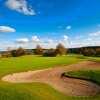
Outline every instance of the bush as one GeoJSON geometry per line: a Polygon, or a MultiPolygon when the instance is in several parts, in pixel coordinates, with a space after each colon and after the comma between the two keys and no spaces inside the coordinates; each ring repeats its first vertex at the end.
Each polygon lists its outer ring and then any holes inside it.
{"type": "Polygon", "coordinates": [[[43,53],[43,56],[48,57],[56,57],[57,55],[57,54],[54,49],[50,49],[46,51],[43,53]]]}
{"type": "Polygon", "coordinates": [[[12,50],[11,53],[13,57],[14,57],[18,56],[16,54],[16,50],[12,50]]]}
{"type": "Polygon", "coordinates": [[[22,48],[21,47],[16,50],[12,50],[11,53],[13,57],[16,57],[21,56],[26,54],[26,51],[22,48]]]}
{"type": "Polygon", "coordinates": [[[96,51],[94,49],[90,48],[85,48],[82,50],[82,54],[85,56],[95,56],[96,55],[96,51]]]}
{"type": "Polygon", "coordinates": [[[100,48],[97,48],[96,51],[96,56],[100,56],[100,48]]]}
{"type": "Polygon", "coordinates": [[[12,54],[10,52],[6,52],[2,54],[1,57],[8,58],[8,57],[12,57],[12,54]]]}
{"type": "Polygon", "coordinates": [[[22,48],[21,47],[17,49],[16,52],[16,56],[21,56],[26,54],[26,51],[22,48]]]}
{"type": "Polygon", "coordinates": [[[12,57],[12,56],[11,52],[9,48],[7,48],[7,51],[3,52],[1,55],[1,57],[8,58],[8,57],[12,57]]]}

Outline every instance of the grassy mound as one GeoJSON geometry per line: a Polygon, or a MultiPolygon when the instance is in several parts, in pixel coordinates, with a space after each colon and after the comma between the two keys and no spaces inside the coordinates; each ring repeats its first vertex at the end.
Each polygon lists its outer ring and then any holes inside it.
{"type": "Polygon", "coordinates": [[[90,70],[88,71],[74,71],[66,72],[65,71],[64,76],[69,77],[80,79],[87,80],[91,81],[95,83],[100,84],[100,71],[98,70],[90,70]]]}

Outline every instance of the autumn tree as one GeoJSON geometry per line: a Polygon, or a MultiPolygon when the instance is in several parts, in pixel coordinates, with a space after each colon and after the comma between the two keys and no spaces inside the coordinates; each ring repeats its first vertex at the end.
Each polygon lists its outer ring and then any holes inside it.
{"type": "Polygon", "coordinates": [[[43,53],[43,48],[39,45],[37,45],[34,51],[34,54],[38,55],[42,55],[43,53]]]}
{"type": "Polygon", "coordinates": [[[85,48],[83,49],[82,50],[82,54],[85,56],[95,56],[96,55],[96,51],[94,49],[90,48],[85,48]]]}
{"type": "Polygon", "coordinates": [[[97,48],[96,51],[96,56],[100,56],[100,48],[97,48]]]}
{"type": "Polygon", "coordinates": [[[56,48],[55,52],[60,55],[62,55],[66,54],[67,51],[65,47],[64,48],[64,44],[63,46],[60,42],[56,47],[56,48]]]}
{"type": "Polygon", "coordinates": [[[43,56],[47,57],[45,56],[50,57],[56,57],[57,56],[57,52],[56,54],[55,49],[51,49],[53,48],[46,50],[43,54],[43,56]]]}
{"type": "Polygon", "coordinates": [[[26,50],[21,47],[20,47],[16,50],[12,50],[11,53],[13,57],[15,57],[22,56],[26,54],[26,50]]]}

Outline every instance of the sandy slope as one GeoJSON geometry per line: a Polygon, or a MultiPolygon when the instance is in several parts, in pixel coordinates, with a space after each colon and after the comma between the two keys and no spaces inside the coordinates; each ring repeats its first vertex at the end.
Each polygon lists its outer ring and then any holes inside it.
{"type": "Polygon", "coordinates": [[[81,70],[92,69],[90,70],[95,69],[100,69],[100,63],[88,61],[83,61],[85,62],[81,62],[77,64],[68,65],[68,66],[59,67],[51,68],[43,70],[32,71],[17,73],[9,75],[3,77],[2,80],[5,81],[13,83],[22,83],[35,82],[39,82],[48,84],[57,90],[67,95],[80,96],[92,96],[98,94],[100,91],[100,87],[97,85],[91,82],[82,80],[69,78],[61,77],[61,74],[65,71],[72,71],[79,70],[83,69],[81,70]]]}

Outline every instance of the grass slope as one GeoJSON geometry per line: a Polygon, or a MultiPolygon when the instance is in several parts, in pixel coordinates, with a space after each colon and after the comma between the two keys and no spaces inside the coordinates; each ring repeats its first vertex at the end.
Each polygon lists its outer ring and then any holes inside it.
{"type": "MultiPolygon", "coordinates": [[[[75,71],[65,72],[64,75],[67,76],[81,79],[89,80],[94,82],[100,85],[100,70],[91,70],[83,71],[79,70],[81,71],[75,71]]],[[[93,97],[86,97],[88,98],[85,97],[76,99],[79,100],[100,100],[100,95],[93,97]]],[[[73,98],[73,100],[74,100],[74,99],[73,98]]]]}
{"type": "Polygon", "coordinates": [[[65,76],[77,78],[81,79],[88,80],[92,81],[100,85],[100,70],[93,70],[83,71],[79,70],[81,71],[72,71],[64,73],[65,76]]]}

